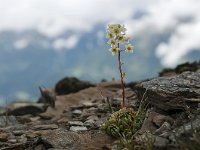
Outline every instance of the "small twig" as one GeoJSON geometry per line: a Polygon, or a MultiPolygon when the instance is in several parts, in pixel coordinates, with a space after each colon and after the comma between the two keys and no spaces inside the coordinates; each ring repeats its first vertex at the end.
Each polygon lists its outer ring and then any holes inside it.
{"type": "Polygon", "coordinates": [[[7,103],[7,99],[5,99],[6,107],[5,106],[6,110],[5,114],[6,120],[6,127],[8,124],[8,110],[7,103]]]}
{"type": "Polygon", "coordinates": [[[108,97],[106,97],[106,103],[107,101],[109,107],[110,109],[112,114],[114,112],[112,106],[108,97]]]}
{"type": "Polygon", "coordinates": [[[112,114],[114,112],[112,106],[110,102],[109,97],[104,98],[106,97],[104,96],[103,95],[102,89],[101,91],[99,88],[97,88],[99,92],[99,93],[104,101],[109,105],[107,106],[111,109],[110,110],[112,114]]]}
{"type": "MultiPolygon", "coordinates": [[[[143,101],[146,94],[148,90],[148,89],[147,87],[142,97],[141,102],[143,101]]],[[[146,99],[145,98],[145,100],[146,100],[146,99]]]]}
{"type": "Polygon", "coordinates": [[[143,103],[147,101],[148,97],[145,98],[145,95],[147,94],[147,90],[149,89],[147,88],[144,93],[141,100],[139,104],[139,110],[143,103]],[[145,98],[145,99],[144,98],[145,98]]]}
{"type": "Polygon", "coordinates": [[[104,99],[106,99],[103,95],[102,89],[101,91],[97,86],[97,88],[99,93],[103,100],[106,102],[106,100],[104,99]]]}

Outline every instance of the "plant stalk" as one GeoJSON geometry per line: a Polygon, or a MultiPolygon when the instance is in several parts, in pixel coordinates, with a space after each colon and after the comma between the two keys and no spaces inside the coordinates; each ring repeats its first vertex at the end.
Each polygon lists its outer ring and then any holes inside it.
{"type": "MultiPolygon", "coordinates": [[[[122,67],[121,58],[121,52],[119,49],[118,54],[118,66],[120,74],[121,80],[122,95],[123,100],[122,103],[122,108],[126,107],[125,106],[125,89],[123,77],[122,67]]],[[[119,42],[118,44],[118,49],[119,47],[119,42]]]]}

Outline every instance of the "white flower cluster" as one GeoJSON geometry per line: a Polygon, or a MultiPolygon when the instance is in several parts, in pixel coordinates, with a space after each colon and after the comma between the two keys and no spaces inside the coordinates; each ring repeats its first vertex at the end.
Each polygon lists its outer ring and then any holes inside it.
{"type": "Polygon", "coordinates": [[[111,47],[109,50],[112,54],[113,55],[117,54],[120,49],[119,44],[121,44],[125,45],[125,51],[127,52],[131,52],[132,54],[134,46],[129,43],[129,39],[130,38],[126,37],[126,33],[125,33],[127,29],[123,26],[125,25],[117,24],[108,24],[107,30],[107,34],[106,37],[109,41],[108,42],[109,45],[110,43],[111,47]]]}

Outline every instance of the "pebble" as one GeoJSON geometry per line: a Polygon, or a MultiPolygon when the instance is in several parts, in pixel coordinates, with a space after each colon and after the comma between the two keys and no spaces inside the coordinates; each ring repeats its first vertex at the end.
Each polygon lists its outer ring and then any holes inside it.
{"type": "Polygon", "coordinates": [[[73,113],[71,114],[76,115],[81,115],[82,113],[82,111],[77,109],[71,112],[73,113]]]}
{"type": "Polygon", "coordinates": [[[97,112],[98,110],[98,108],[94,107],[90,107],[92,108],[86,109],[90,112],[97,112]]]}
{"type": "Polygon", "coordinates": [[[80,109],[84,108],[84,105],[82,104],[77,104],[79,105],[74,105],[70,106],[71,110],[80,109]]]}
{"type": "Polygon", "coordinates": [[[17,140],[15,139],[10,139],[7,141],[14,144],[15,143],[17,143],[17,140]]]}
{"type": "Polygon", "coordinates": [[[90,120],[91,119],[95,120],[95,121],[99,119],[96,115],[92,115],[86,118],[88,119],[85,120],[90,120]]]}
{"type": "Polygon", "coordinates": [[[7,141],[8,135],[7,133],[0,133],[0,142],[6,142],[7,141]]]}
{"type": "Polygon", "coordinates": [[[94,126],[95,122],[93,119],[90,119],[84,122],[85,127],[86,126],[89,127],[94,126]]]}
{"type": "Polygon", "coordinates": [[[40,135],[36,134],[38,133],[32,132],[30,132],[26,134],[26,137],[29,138],[34,138],[40,135]]]}
{"type": "Polygon", "coordinates": [[[95,104],[91,102],[85,101],[87,102],[84,102],[82,103],[84,107],[93,107],[95,104]]]}
{"type": "Polygon", "coordinates": [[[51,124],[49,125],[36,125],[34,128],[34,129],[39,130],[44,130],[53,129],[57,129],[58,127],[59,126],[55,124],[51,124]]]}
{"type": "Polygon", "coordinates": [[[45,120],[49,120],[53,118],[53,115],[48,113],[43,113],[39,114],[40,117],[45,120]]]}
{"type": "Polygon", "coordinates": [[[71,126],[83,126],[83,122],[79,121],[70,121],[67,123],[71,126]]]}
{"type": "Polygon", "coordinates": [[[12,132],[15,136],[19,136],[25,133],[24,131],[20,130],[15,130],[17,131],[12,131],[12,132]]]}
{"type": "Polygon", "coordinates": [[[70,120],[69,119],[64,117],[60,119],[56,122],[59,123],[66,123],[70,120]]]}
{"type": "Polygon", "coordinates": [[[70,131],[78,132],[79,131],[86,131],[87,129],[87,127],[83,126],[71,126],[70,129],[70,131]]]}

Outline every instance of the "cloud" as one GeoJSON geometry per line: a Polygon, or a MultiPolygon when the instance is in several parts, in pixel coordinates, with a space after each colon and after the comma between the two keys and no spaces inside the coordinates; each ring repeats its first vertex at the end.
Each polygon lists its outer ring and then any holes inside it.
{"type": "Polygon", "coordinates": [[[199,42],[200,36],[200,0],[168,0],[170,1],[162,0],[158,1],[147,6],[147,8],[143,11],[145,11],[144,15],[139,18],[141,19],[128,20],[126,23],[128,28],[133,28],[129,34],[132,36],[136,34],[144,34],[149,31],[154,33],[165,34],[166,32],[173,31],[167,42],[161,42],[156,48],[156,54],[161,60],[162,65],[166,67],[172,67],[176,65],[181,62],[182,58],[189,52],[193,50],[200,50],[200,46],[199,42]]]}
{"type": "Polygon", "coordinates": [[[21,40],[17,40],[14,44],[14,46],[17,50],[21,50],[27,47],[28,46],[30,41],[27,39],[19,39],[21,40]]]}
{"type": "Polygon", "coordinates": [[[16,99],[19,100],[29,100],[30,99],[30,95],[26,92],[22,91],[17,91],[15,94],[16,99]]]}
{"type": "Polygon", "coordinates": [[[70,49],[74,48],[77,44],[79,40],[79,37],[75,35],[73,35],[69,37],[66,39],[62,38],[56,39],[53,43],[53,47],[56,49],[54,50],[61,51],[65,49],[70,49]]]}
{"type": "Polygon", "coordinates": [[[200,41],[199,43],[200,35],[200,22],[198,21],[196,22],[195,22],[179,25],[181,26],[178,26],[175,32],[170,38],[168,43],[162,43],[157,47],[157,51],[156,52],[157,56],[161,58],[162,64],[165,66],[173,67],[178,63],[176,62],[182,59],[186,54],[192,50],[196,50],[200,51],[200,41]]]}
{"type": "Polygon", "coordinates": [[[151,4],[147,5],[145,9],[140,8],[145,12],[143,16],[141,18],[137,19],[127,20],[127,21],[128,28],[134,28],[134,33],[139,32],[146,29],[152,29],[156,31],[163,32],[167,29],[171,28],[175,28],[181,24],[181,21],[187,18],[191,18],[195,19],[200,17],[199,11],[200,12],[199,6],[200,8],[200,1],[196,0],[168,0],[170,1],[162,0],[157,0],[157,1],[151,4]]]}
{"type": "MultiPolygon", "coordinates": [[[[146,31],[150,31],[153,33],[165,34],[166,32],[173,31],[167,42],[162,42],[155,48],[156,54],[161,60],[162,64],[165,66],[174,66],[190,51],[194,49],[200,49],[198,42],[199,37],[200,11],[200,0],[122,0],[111,0],[107,1],[97,0],[72,0],[74,1],[66,0],[17,0],[0,0],[1,3],[0,8],[0,32],[3,31],[8,30],[20,32],[26,30],[35,30],[44,35],[56,39],[52,45],[58,50],[60,49],[73,47],[76,43],[77,38],[72,38],[70,42],[66,44],[66,39],[59,39],[58,36],[63,34],[67,31],[72,31],[76,33],[87,32],[94,28],[95,25],[100,24],[106,24],[109,22],[123,22],[127,27],[129,35],[134,37],[138,34],[145,34],[146,31]]],[[[14,45],[19,49],[21,49],[27,45],[21,41],[14,45]]]]}
{"type": "Polygon", "coordinates": [[[18,0],[17,2],[14,0],[1,0],[0,11],[0,16],[1,20],[0,25],[0,31],[7,30],[21,31],[28,30],[36,30],[41,33],[48,36],[53,37],[57,36],[61,34],[66,30],[70,30],[78,32],[83,31],[88,31],[92,29],[95,24],[111,21],[123,21],[131,18],[134,11],[133,7],[136,7],[140,4],[134,3],[137,0],[123,0],[125,1],[117,0],[112,0],[108,1],[96,0],[62,0],[56,1],[58,0],[18,0]]]}

